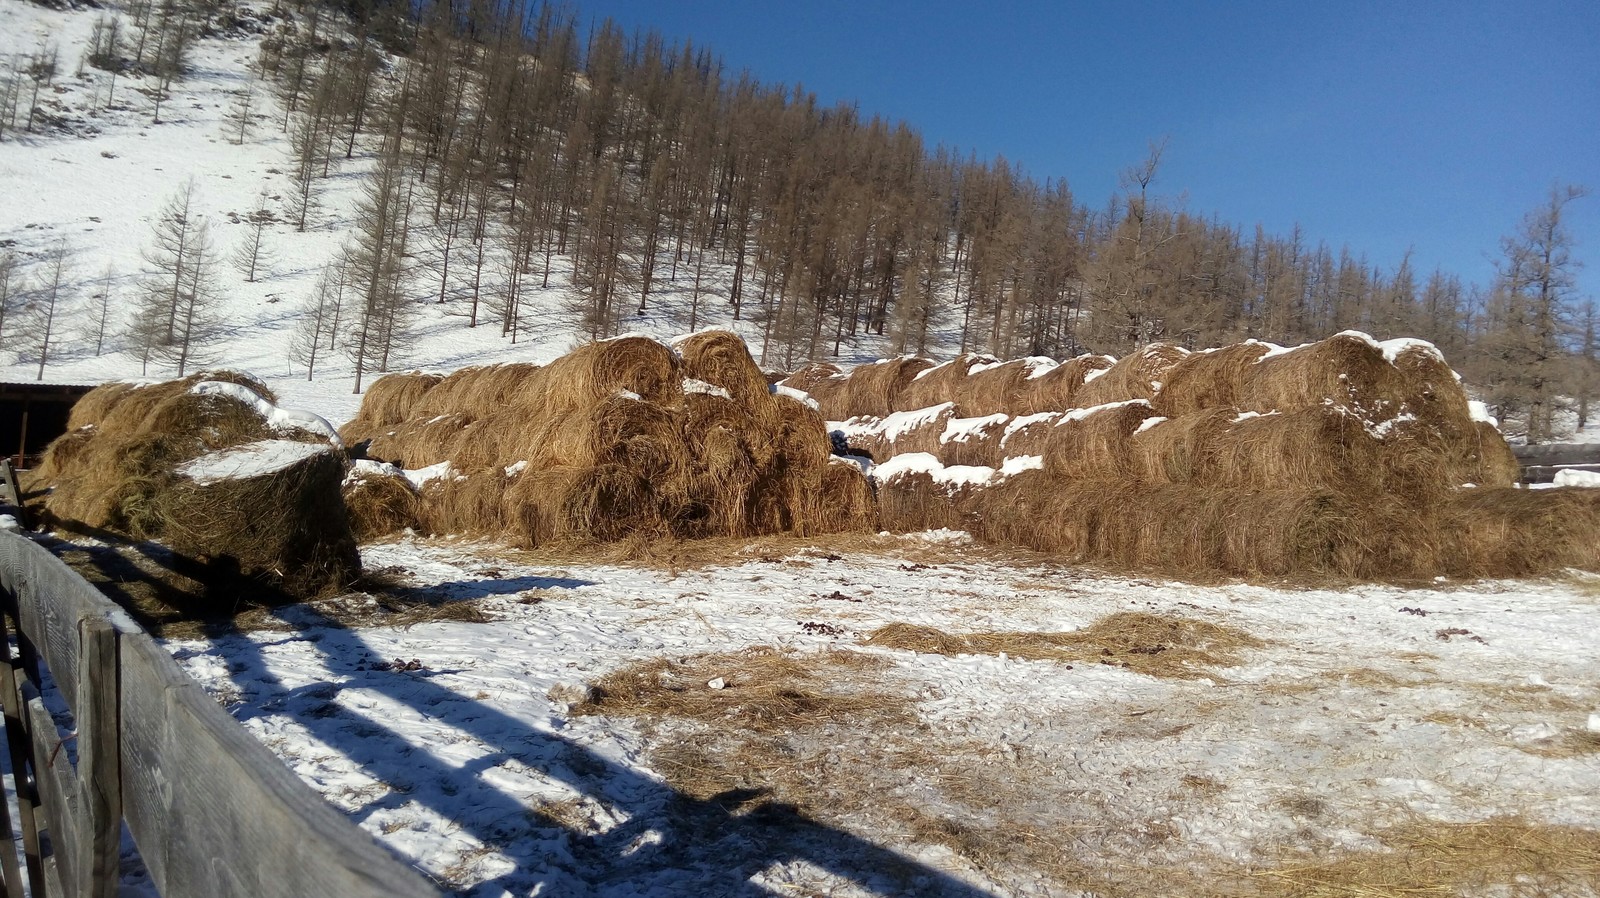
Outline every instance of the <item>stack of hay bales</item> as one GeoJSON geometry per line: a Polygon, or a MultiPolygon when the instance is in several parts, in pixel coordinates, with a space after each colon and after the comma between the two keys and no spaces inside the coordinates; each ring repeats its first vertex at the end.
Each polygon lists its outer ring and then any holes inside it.
{"type": "Polygon", "coordinates": [[[1559,566],[1600,567],[1600,545],[1565,539],[1535,547],[1517,534],[1561,516],[1567,532],[1587,532],[1600,521],[1596,500],[1584,495],[1559,498],[1544,507],[1513,488],[1519,468],[1493,423],[1475,419],[1458,379],[1433,346],[1414,340],[1378,341],[1350,331],[1292,350],[1254,341],[1196,353],[1156,343],[1119,361],[1088,355],[1054,367],[1032,360],[1004,392],[1005,406],[991,416],[978,380],[1005,367],[971,356],[928,369],[902,396],[929,406],[880,417],[862,414],[833,426],[876,463],[884,523],[889,527],[963,526],[981,536],[1087,560],[1194,575],[1212,572],[1277,575],[1315,573],[1361,578],[1525,573],[1559,566]]]}
{"type": "Polygon", "coordinates": [[[368,441],[368,455],[403,464],[420,484],[419,523],[428,532],[505,536],[525,546],[572,540],[614,541],[633,536],[749,536],[779,533],[810,534],[871,528],[874,516],[870,487],[857,465],[834,461],[825,420],[805,399],[770,386],[736,334],[706,330],[668,345],[637,336],[589,344],[542,367],[521,365],[466,369],[438,379],[420,375],[392,375],[375,382],[357,417],[343,429],[349,441],[368,441]]]}
{"type": "Polygon", "coordinates": [[[336,431],[318,416],[277,408],[272,392],[252,377],[231,372],[206,372],[175,381],[152,384],[112,383],[91,390],[72,410],[67,433],[50,445],[41,464],[31,475],[33,488],[47,489],[42,515],[50,525],[73,531],[163,541],[180,554],[228,573],[236,573],[298,598],[341,591],[359,576],[359,558],[339,490],[345,463],[336,431]]]}

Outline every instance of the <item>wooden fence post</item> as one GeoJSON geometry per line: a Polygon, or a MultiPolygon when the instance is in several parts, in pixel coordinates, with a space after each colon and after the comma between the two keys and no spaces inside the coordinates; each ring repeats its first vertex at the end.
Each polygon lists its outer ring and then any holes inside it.
{"type": "Polygon", "coordinates": [[[78,834],[76,866],[80,871],[78,893],[83,898],[116,898],[120,868],[120,842],[122,811],[120,763],[120,681],[117,632],[104,618],[87,618],[80,623],[81,647],[75,717],[78,735],[78,778],[81,785],[80,820],[84,830],[78,834]]]}

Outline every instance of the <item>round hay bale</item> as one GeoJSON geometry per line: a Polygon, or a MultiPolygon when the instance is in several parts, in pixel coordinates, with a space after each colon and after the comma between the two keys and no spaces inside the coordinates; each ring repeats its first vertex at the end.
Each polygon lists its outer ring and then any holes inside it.
{"type": "Polygon", "coordinates": [[[368,385],[357,415],[339,431],[346,442],[351,444],[380,435],[399,426],[410,418],[414,409],[426,393],[444,379],[442,375],[414,372],[387,374],[368,385]]]}
{"type": "Polygon", "coordinates": [[[332,447],[275,440],[249,444],[196,459],[179,469],[172,487],[155,495],[154,503],[161,521],[160,534],[179,553],[204,562],[215,571],[237,575],[299,599],[331,595],[347,589],[360,574],[360,559],[340,491],[345,465],[332,447]]]}
{"type": "Polygon", "coordinates": [[[937,438],[937,453],[941,462],[948,466],[999,466],[1006,456],[1000,442],[1011,419],[1003,412],[980,417],[951,418],[937,438]]]}
{"type": "Polygon", "coordinates": [[[1215,451],[1218,440],[1234,422],[1237,414],[1231,409],[1218,408],[1174,418],[1153,417],[1131,436],[1130,451],[1137,478],[1143,482],[1164,483],[1213,482],[1218,474],[1215,451]]]}
{"type": "Polygon", "coordinates": [[[903,407],[901,397],[919,373],[933,367],[933,361],[914,357],[900,357],[861,365],[852,370],[845,388],[845,405],[849,416],[863,415],[886,416],[903,407]]]}
{"type": "Polygon", "coordinates": [[[1478,489],[1458,490],[1439,505],[1440,530],[1445,536],[1444,572],[1456,576],[1497,578],[1547,575],[1571,568],[1600,572],[1600,490],[1581,488],[1558,488],[1534,491],[1519,489],[1478,489]]]}
{"type": "Polygon", "coordinates": [[[687,490],[691,508],[684,525],[697,535],[750,536],[749,495],[759,472],[752,442],[761,438],[755,420],[746,408],[733,400],[710,394],[692,393],[685,396],[684,413],[684,439],[692,463],[687,490]],[[703,515],[695,516],[694,509],[703,509],[703,515]]]}
{"type": "Polygon", "coordinates": [[[727,330],[706,330],[684,337],[674,342],[674,347],[682,357],[684,376],[725,389],[735,401],[751,406],[766,400],[770,393],[766,377],[755,363],[743,339],[727,330]]]}
{"type": "Polygon", "coordinates": [[[352,532],[357,541],[363,543],[389,536],[419,527],[420,496],[399,468],[378,462],[359,460],[354,463],[342,482],[341,489],[352,532]]]}
{"type": "Polygon", "coordinates": [[[541,395],[537,399],[553,413],[561,409],[592,407],[619,393],[632,394],[649,403],[668,406],[678,406],[683,396],[681,361],[673,350],[661,342],[646,337],[628,336],[583,345],[545,366],[537,380],[541,395]]]}
{"type": "Polygon", "coordinates": [[[820,413],[829,421],[845,420],[850,417],[845,406],[845,390],[848,384],[848,379],[837,365],[826,363],[811,363],[783,380],[778,385],[801,391],[818,403],[820,413]]]}
{"type": "Polygon", "coordinates": [[[1147,400],[1130,400],[1067,413],[1058,420],[1045,438],[1042,454],[1045,468],[1052,476],[1068,480],[1095,480],[1118,481],[1132,480],[1141,474],[1131,451],[1131,438],[1146,420],[1155,416],[1147,400]]]}
{"type": "Polygon", "coordinates": [[[780,456],[789,468],[809,470],[824,466],[832,454],[832,443],[826,421],[818,411],[788,396],[777,395],[773,397],[776,411],[773,429],[767,437],[765,447],[755,446],[759,459],[764,465],[780,456]]]}
{"type": "Polygon", "coordinates": [[[1047,375],[1059,367],[1055,361],[1044,357],[1027,357],[992,365],[974,366],[959,387],[955,400],[958,413],[963,417],[978,417],[999,414],[1009,415],[1031,413],[1031,406],[1022,399],[1031,381],[1047,375]]]}
{"type": "Polygon", "coordinates": [[[878,528],[876,503],[871,483],[858,464],[844,459],[834,458],[822,468],[819,489],[807,498],[803,531],[808,534],[851,532],[876,532],[878,528]]]}
{"type": "Polygon", "coordinates": [[[1023,387],[1018,396],[1014,414],[1021,416],[1060,411],[1077,407],[1075,397],[1082,388],[1087,376],[1093,372],[1109,369],[1116,361],[1113,357],[1105,355],[1082,355],[1066,361],[1036,376],[1031,376],[1023,382],[1023,387]]]}
{"type": "Polygon", "coordinates": [[[1246,375],[1254,364],[1275,347],[1271,344],[1252,340],[1224,347],[1194,352],[1185,356],[1167,371],[1161,388],[1152,399],[1152,407],[1162,416],[1178,418],[1213,409],[1229,409],[1235,407],[1246,375]]]}
{"type": "Polygon", "coordinates": [[[894,411],[912,411],[948,402],[956,403],[966,388],[966,382],[972,367],[997,364],[998,360],[991,356],[965,352],[949,362],[935,365],[931,363],[917,371],[899,394],[894,411]]]}
{"type": "Polygon", "coordinates": [[[81,397],[73,406],[69,415],[66,427],[67,432],[73,432],[87,426],[100,424],[113,406],[117,405],[134,388],[132,384],[121,382],[114,382],[97,386],[81,397]]]}
{"type": "Polygon", "coordinates": [[[1288,413],[1329,405],[1346,409],[1368,422],[1390,421],[1403,412],[1409,389],[1397,368],[1388,362],[1379,346],[1363,333],[1343,332],[1318,342],[1266,355],[1246,369],[1239,391],[1239,407],[1246,411],[1288,413]]]}
{"type": "Polygon", "coordinates": [[[419,491],[419,523],[423,531],[431,535],[499,535],[506,529],[508,517],[505,500],[511,478],[500,467],[457,472],[449,467],[442,474],[425,482],[419,491]]]}
{"type": "Polygon", "coordinates": [[[1101,373],[1093,372],[1086,374],[1082,386],[1074,393],[1072,401],[1076,407],[1086,408],[1137,399],[1149,400],[1161,390],[1168,372],[1189,353],[1174,343],[1158,342],[1149,344],[1128,355],[1101,373]]]}
{"type": "Polygon", "coordinates": [[[399,424],[390,430],[371,435],[366,454],[369,458],[390,462],[400,467],[415,470],[452,459],[454,450],[464,431],[472,422],[461,414],[445,414],[425,419],[413,419],[399,424]]]}

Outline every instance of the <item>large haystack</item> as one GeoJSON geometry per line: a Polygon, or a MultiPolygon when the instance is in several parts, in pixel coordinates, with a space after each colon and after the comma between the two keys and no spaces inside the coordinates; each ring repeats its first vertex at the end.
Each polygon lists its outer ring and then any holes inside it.
{"type": "Polygon", "coordinates": [[[90,392],[76,416],[79,426],[54,443],[34,476],[34,488],[49,487],[42,514],[52,525],[73,531],[167,541],[181,554],[212,565],[214,571],[241,575],[294,596],[314,596],[346,587],[359,574],[359,561],[339,489],[345,466],[336,433],[319,417],[275,407],[270,392],[249,376],[228,372],[207,372],[176,381],[148,385],[110,384],[90,392]]]}
{"type": "Polygon", "coordinates": [[[1329,405],[1342,408],[1370,422],[1390,421],[1402,414],[1408,391],[1405,379],[1370,336],[1344,331],[1327,339],[1291,349],[1271,351],[1246,368],[1238,392],[1237,406],[1244,411],[1289,413],[1329,405]]]}
{"type": "Polygon", "coordinates": [[[472,368],[446,377],[430,389],[408,418],[372,439],[370,455],[404,461],[422,483],[419,522],[428,532],[496,535],[524,545],[640,537],[750,536],[777,533],[806,534],[873,527],[870,488],[858,470],[843,473],[830,468],[831,442],[822,416],[806,402],[771,387],[735,334],[710,330],[681,339],[673,346],[633,336],[585,346],[539,369],[472,368]]]}

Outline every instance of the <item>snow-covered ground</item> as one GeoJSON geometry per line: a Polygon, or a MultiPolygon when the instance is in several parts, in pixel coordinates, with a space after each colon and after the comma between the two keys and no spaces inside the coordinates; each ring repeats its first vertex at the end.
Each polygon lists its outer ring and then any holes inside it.
{"type": "Polygon", "coordinates": [[[1296,870],[1344,853],[1378,851],[1391,827],[1514,818],[1528,825],[1592,827],[1600,814],[1600,579],[1299,590],[1248,585],[1197,586],[1110,576],[990,552],[950,533],[872,540],[847,555],[835,548],[751,550],[749,560],[680,571],[596,564],[552,566],[491,545],[407,540],[365,547],[366,565],[410,584],[413,597],[475,605],[489,620],[350,629],[305,606],[278,612],[282,629],[169,645],[181,664],[307,781],[381,841],[461,895],[893,894],[1062,895],[1145,872],[1166,883],[1219,881],[1244,869],[1296,870]],[[1262,642],[1231,667],[1154,677],[1118,659],[1028,660],[992,654],[945,656],[862,645],[865,635],[892,622],[950,631],[1076,631],[1119,611],[1230,626],[1262,642]],[[760,646],[788,652],[819,679],[789,685],[867,701],[849,715],[794,725],[774,741],[737,715],[742,691],[761,687],[729,653],[760,646]],[[580,714],[587,688],[620,667],[665,658],[696,679],[667,684],[685,699],[729,702],[726,722],[580,714]],[[707,798],[719,775],[745,791],[707,798]]]}

